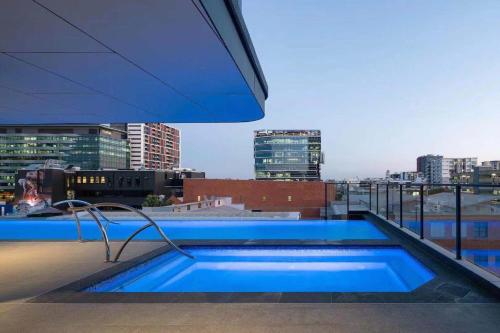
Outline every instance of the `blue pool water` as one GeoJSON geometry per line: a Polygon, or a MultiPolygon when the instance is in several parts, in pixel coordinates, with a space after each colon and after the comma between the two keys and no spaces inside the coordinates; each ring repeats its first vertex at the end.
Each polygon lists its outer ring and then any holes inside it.
{"type": "MultiPolygon", "coordinates": [[[[343,220],[321,221],[305,221],[301,220],[281,221],[262,220],[258,221],[226,221],[157,221],[169,238],[174,239],[194,240],[201,239],[226,239],[230,240],[239,239],[245,240],[250,239],[264,240],[269,239],[337,240],[366,239],[386,239],[386,236],[368,221],[347,221],[343,220]]],[[[77,240],[76,223],[71,220],[2,220],[0,224],[0,240],[77,240]]],[[[124,240],[146,222],[143,221],[122,220],[119,225],[110,224],[108,231],[108,235],[111,240],[124,240]]],[[[101,239],[101,235],[94,221],[82,221],[82,235],[85,240],[94,240],[101,239]]],[[[147,240],[160,239],[154,228],[150,228],[138,235],[137,239],[147,240]]]]}
{"type": "Polygon", "coordinates": [[[413,290],[432,279],[434,275],[402,248],[356,248],[326,247],[318,248],[296,247],[185,247],[196,259],[190,259],[175,252],[167,253],[98,284],[86,290],[92,292],[408,292],[413,290]]]}

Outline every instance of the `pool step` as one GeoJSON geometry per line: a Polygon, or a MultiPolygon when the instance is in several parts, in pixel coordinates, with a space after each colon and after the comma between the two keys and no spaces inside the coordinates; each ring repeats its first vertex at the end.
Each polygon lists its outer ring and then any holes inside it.
{"type": "Polygon", "coordinates": [[[169,280],[195,263],[195,260],[183,256],[179,256],[172,260],[161,265],[155,264],[154,268],[147,271],[147,273],[141,275],[122,284],[120,288],[114,291],[133,292],[145,290],[145,288],[152,290],[161,285],[166,281],[169,280]]]}

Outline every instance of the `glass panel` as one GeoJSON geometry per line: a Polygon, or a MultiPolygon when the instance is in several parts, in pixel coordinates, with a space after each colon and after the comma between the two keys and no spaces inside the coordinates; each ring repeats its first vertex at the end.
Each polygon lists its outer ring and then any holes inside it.
{"type": "Polygon", "coordinates": [[[399,224],[401,219],[400,218],[400,190],[400,186],[398,183],[397,185],[393,185],[391,191],[390,199],[391,205],[390,203],[390,208],[392,212],[391,220],[399,224]]]}
{"type": "Polygon", "coordinates": [[[429,185],[424,187],[424,238],[430,240],[446,249],[450,251],[455,251],[455,236],[456,214],[456,194],[454,186],[443,186],[429,185]]]}
{"type": "Polygon", "coordinates": [[[387,186],[384,184],[379,184],[378,187],[378,214],[384,216],[385,218],[386,214],[386,200],[387,186]]]}
{"type": "Polygon", "coordinates": [[[500,277],[500,185],[496,186],[464,186],[461,195],[462,227],[462,257],[500,277]]]}
{"type": "Polygon", "coordinates": [[[370,211],[375,212],[376,210],[376,188],[375,184],[370,184],[369,186],[371,194],[371,199],[369,203],[370,208],[369,206],[370,211]]]}
{"type": "Polygon", "coordinates": [[[349,200],[350,205],[349,210],[352,211],[364,211],[368,210],[369,206],[369,184],[363,183],[349,183],[349,200]]]}
{"type": "Polygon", "coordinates": [[[329,203],[328,210],[328,219],[345,219],[347,214],[347,187],[346,183],[335,183],[335,192],[331,195],[332,199],[329,203]]]}
{"type": "Polygon", "coordinates": [[[420,205],[419,186],[411,185],[405,185],[403,188],[403,226],[409,230],[417,234],[419,233],[419,220],[420,205]]]}
{"type": "Polygon", "coordinates": [[[389,210],[387,215],[389,220],[395,221],[396,219],[395,214],[399,212],[397,207],[394,206],[398,204],[399,196],[399,191],[398,193],[399,185],[400,184],[389,184],[388,188],[389,192],[387,197],[389,201],[388,202],[388,208],[389,210]]]}

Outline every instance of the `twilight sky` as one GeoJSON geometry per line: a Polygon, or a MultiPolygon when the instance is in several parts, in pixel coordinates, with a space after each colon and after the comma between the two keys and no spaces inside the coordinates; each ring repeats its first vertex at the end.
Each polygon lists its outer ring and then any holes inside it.
{"type": "Polygon", "coordinates": [[[176,124],[182,131],[182,166],[206,171],[209,178],[253,178],[253,129],[320,129],[322,133],[322,146],[326,159],[322,172],[322,179],[383,176],[386,171],[416,170],[416,156],[427,153],[442,154],[448,157],[463,156],[477,156],[479,160],[500,159],[500,1],[420,0],[359,1],[353,0],[243,0],[243,13],[269,86],[265,119],[256,122],[237,124],[176,124]]]}

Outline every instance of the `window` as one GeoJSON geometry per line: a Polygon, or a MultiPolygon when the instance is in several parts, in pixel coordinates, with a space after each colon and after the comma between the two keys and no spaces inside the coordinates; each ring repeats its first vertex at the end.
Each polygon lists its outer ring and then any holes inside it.
{"type": "Polygon", "coordinates": [[[100,182],[101,184],[105,184],[106,182],[106,177],[102,176],[101,177],[101,181],[100,182]]]}
{"type": "Polygon", "coordinates": [[[94,184],[94,177],[92,176],[89,177],[89,182],[90,184],[94,184]]]}
{"type": "Polygon", "coordinates": [[[433,223],[434,224],[430,224],[430,232],[431,238],[442,239],[444,239],[446,235],[445,224],[441,224],[433,223]]]}
{"type": "Polygon", "coordinates": [[[292,202],[292,197],[290,194],[288,197],[288,202],[292,202]]]}
{"type": "Polygon", "coordinates": [[[201,196],[197,196],[197,200],[198,202],[201,201],[201,196]]]}
{"type": "Polygon", "coordinates": [[[87,178],[88,177],[84,176],[82,178],[82,183],[85,184],[87,183],[87,178]]]}
{"type": "Polygon", "coordinates": [[[488,238],[488,223],[486,222],[475,222],[477,223],[473,223],[473,237],[476,238],[488,238]]]}
{"type": "Polygon", "coordinates": [[[473,258],[473,262],[477,265],[484,266],[488,266],[488,256],[486,255],[474,255],[473,258]]]}
{"type": "Polygon", "coordinates": [[[78,176],[77,179],[77,184],[81,184],[82,182],[82,177],[78,176]]]}

